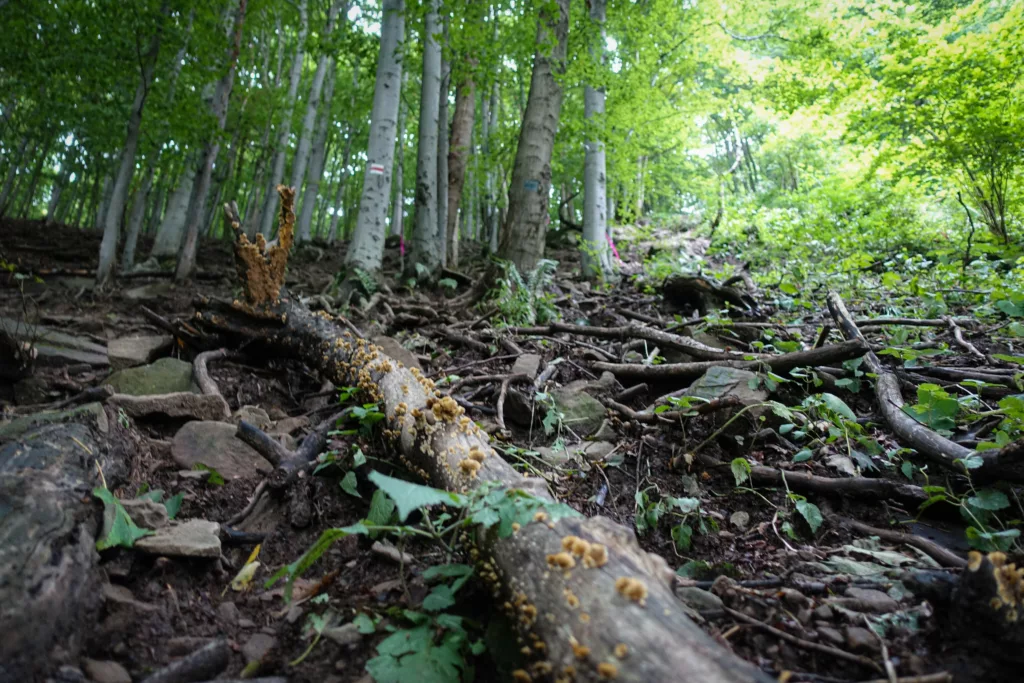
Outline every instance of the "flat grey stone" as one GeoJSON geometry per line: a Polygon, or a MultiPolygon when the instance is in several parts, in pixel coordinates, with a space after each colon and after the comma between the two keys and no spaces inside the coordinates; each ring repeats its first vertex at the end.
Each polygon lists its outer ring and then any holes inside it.
{"type": "Polygon", "coordinates": [[[131,418],[143,418],[155,415],[173,418],[185,418],[214,421],[225,419],[231,412],[225,400],[219,395],[191,393],[186,391],[162,394],[138,396],[127,394],[116,394],[107,400],[120,408],[131,418]]]}
{"type": "Polygon", "coordinates": [[[173,284],[169,281],[160,281],[126,290],[121,295],[128,299],[139,301],[140,300],[150,300],[169,295],[173,288],[173,284]]]}
{"type": "Polygon", "coordinates": [[[737,511],[730,516],[729,521],[733,526],[742,531],[748,528],[750,521],[750,517],[748,513],[743,511],[737,511]]]}
{"type": "Polygon", "coordinates": [[[219,422],[205,422],[195,421],[186,424],[176,433],[172,442],[171,453],[173,460],[180,466],[187,469],[193,469],[196,464],[203,464],[216,470],[226,479],[235,479],[270,472],[274,467],[253,449],[235,436],[237,428],[234,424],[219,422]]]}
{"type": "Polygon", "coordinates": [[[126,511],[137,526],[148,529],[158,529],[167,526],[169,522],[166,507],[161,503],[146,499],[133,499],[121,501],[126,511]]]}
{"type": "Polygon", "coordinates": [[[746,370],[722,366],[713,366],[687,389],[686,395],[712,400],[733,396],[737,398],[744,407],[767,401],[768,393],[761,389],[751,389],[749,383],[757,378],[756,373],[746,370]]]}
{"type": "Polygon", "coordinates": [[[341,626],[330,628],[325,630],[323,635],[338,644],[344,646],[355,645],[361,642],[363,638],[363,634],[361,634],[355,624],[348,623],[341,626]]]}
{"type": "Polygon", "coordinates": [[[585,437],[591,435],[599,429],[605,417],[606,409],[602,403],[587,393],[575,389],[570,385],[551,390],[550,394],[562,415],[562,424],[580,436],[585,437]]]}
{"type": "Polygon", "coordinates": [[[18,319],[0,317],[0,328],[18,340],[31,342],[36,352],[36,362],[40,365],[51,365],[56,366],[83,363],[99,367],[108,366],[107,347],[89,340],[40,325],[26,324],[18,319]]]}
{"type": "Polygon", "coordinates": [[[273,423],[266,410],[258,406],[246,405],[238,409],[231,418],[231,422],[236,425],[244,421],[258,428],[263,431],[267,431],[272,427],[273,423]]]}
{"type": "Polygon", "coordinates": [[[821,626],[817,628],[819,636],[823,641],[836,645],[840,645],[844,644],[845,640],[844,636],[837,629],[827,626],[821,626]]]}
{"type": "Polygon", "coordinates": [[[871,612],[886,613],[893,612],[899,609],[898,603],[887,594],[879,590],[852,587],[847,589],[843,597],[831,600],[830,603],[852,610],[860,612],[871,612]]]}
{"type": "Polygon", "coordinates": [[[233,602],[227,601],[218,606],[218,615],[224,623],[231,625],[237,625],[240,619],[240,612],[236,604],[233,602]]]}
{"type": "Polygon", "coordinates": [[[242,647],[242,652],[245,657],[247,662],[259,662],[277,645],[277,639],[270,635],[262,633],[255,633],[242,647]]]}
{"type": "Polygon", "coordinates": [[[585,459],[591,462],[599,462],[603,460],[616,449],[616,444],[606,441],[588,441],[578,445],[574,450],[581,452],[585,459]]]}
{"type": "Polygon", "coordinates": [[[147,553],[172,557],[196,557],[219,558],[221,553],[221,546],[218,523],[199,519],[195,519],[182,522],[175,522],[135,542],[134,548],[147,553]]]}
{"type": "Polygon", "coordinates": [[[372,342],[381,349],[383,353],[393,359],[402,363],[405,367],[410,369],[414,368],[422,372],[422,367],[415,355],[410,351],[401,345],[399,341],[391,337],[382,335],[373,338],[372,342]]]}
{"type": "Polygon", "coordinates": [[[107,583],[102,586],[102,590],[103,598],[108,602],[118,605],[127,606],[140,611],[150,612],[158,610],[158,606],[148,603],[142,602],[137,600],[129,589],[123,586],[107,583]]]}
{"type": "Polygon", "coordinates": [[[511,374],[523,374],[528,375],[532,380],[537,377],[542,359],[540,355],[527,353],[517,357],[512,367],[511,374]]]}
{"type": "Polygon", "coordinates": [[[151,364],[117,371],[103,383],[112,385],[117,393],[139,396],[194,391],[198,392],[193,380],[191,364],[172,358],[162,358],[151,364]]]}
{"type": "Polygon", "coordinates": [[[0,442],[16,438],[33,428],[43,425],[71,422],[77,422],[94,425],[102,434],[106,434],[109,427],[108,419],[102,405],[96,401],[62,411],[46,411],[20,417],[0,427],[0,442]]]}
{"type": "Polygon", "coordinates": [[[90,679],[96,683],[132,683],[131,677],[125,668],[117,662],[111,661],[101,661],[84,658],[82,661],[82,667],[85,673],[90,679]]]}
{"type": "Polygon", "coordinates": [[[880,649],[879,641],[876,635],[866,628],[854,626],[846,627],[846,646],[853,651],[874,651],[880,649]]]}
{"type": "Polygon", "coordinates": [[[156,359],[161,353],[169,349],[174,341],[170,335],[160,335],[158,336],[145,336],[127,337],[113,340],[108,343],[107,350],[110,365],[113,370],[119,370],[149,363],[156,359]]]}
{"type": "Polygon", "coordinates": [[[723,609],[723,603],[720,597],[708,591],[695,587],[691,586],[689,587],[682,587],[675,589],[676,596],[686,604],[699,612],[704,612],[719,611],[723,609]]]}

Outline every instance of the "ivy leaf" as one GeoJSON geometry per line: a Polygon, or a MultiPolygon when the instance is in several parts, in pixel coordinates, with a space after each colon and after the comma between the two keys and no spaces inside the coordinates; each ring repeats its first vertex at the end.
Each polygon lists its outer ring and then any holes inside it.
{"type": "Polygon", "coordinates": [[[968,499],[968,503],[977,508],[990,511],[995,511],[1007,508],[1010,506],[1009,500],[1003,492],[990,489],[985,489],[978,492],[976,496],[973,496],[968,499]]]}
{"type": "Polygon", "coordinates": [[[388,476],[374,470],[369,476],[370,481],[386,493],[393,500],[396,505],[400,522],[404,522],[411,512],[421,508],[444,504],[454,507],[462,507],[466,505],[466,499],[458,494],[413,483],[388,476]]]}
{"type": "Polygon", "coordinates": [[[734,477],[737,488],[749,479],[751,471],[751,465],[745,458],[739,457],[732,460],[730,464],[730,468],[734,477]]]}
{"type": "Polygon", "coordinates": [[[134,523],[122,504],[107,488],[101,486],[93,489],[93,495],[102,501],[104,505],[102,537],[96,541],[96,548],[101,551],[113,547],[131,548],[138,539],[154,533],[150,530],[140,528],[134,523]]]}
{"type": "Polygon", "coordinates": [[[354,471],[349,470],[340,483],[340,488],[346,493],[354,497],[361,498],[361,496],[357,488],[357,478],[354,471]]]}
{"type": "Polygon", "coordinates": [[[422,608],[429,612],[438,612],[446,609],[455,604],[454,592],[450,586],[442,584],[434,587],[431,593],[425,597],[422,604],[422,608]]]}
{"type": "Polygon", "coordinates": [[[671,532],[672,538],[677,549],[681,552],[685,552],[689,550],[691,545],[693,529],[687,524],[683,523],[673,527],[671,532]]]}
{"type": "Polygon", "coordinates": [[[795,502],[797,511],[804,519],[814,535],[823,523],[823,518],[819,509],[816,505],[805,500],[799,500],[795,502]]]}

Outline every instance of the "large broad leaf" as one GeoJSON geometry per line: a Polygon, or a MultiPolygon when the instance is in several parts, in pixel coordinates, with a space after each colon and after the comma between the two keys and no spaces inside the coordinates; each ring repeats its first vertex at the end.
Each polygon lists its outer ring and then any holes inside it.
{"type": "Polygon", "coordinates": [[[1003,492],[990,489],[985,489],[978,492],[976,496],[973,496],[968,499],[968,503],[977,508],[990,511],[995,511],[1007,508],[1010,506],[1008,498],[1003,492]]]}
{"type": "Polygon", "coordinates": [[[805,500],[798,500],[796,503],[797,512],[802,516],[807,523],[812,533],[816,533],[822,524],[823,520],[822,514],[816,505],[805,500]]]}
{"type": "Polygon", "coordinates": [[[455,507],[463,507],[466,503],[466,499],[458,494],[397,479],[374,471],[368,476],[369,480],[386,493],[395,502],[398,512],[400,522],[404,522],[411,512],[418,509],[443,504],[455,507]]]}
{"type": "Polygon", "coordinates": [[[847,420],[854,422],[858,419],[853,411],[843,400],[831,393],[822,393],[820,396],[827,408],[847,420]]]}
{"type": "Polygon", "coordinates": [[[151,530],[139,528],[132,520],[120,501],[106,487],[96,487],[93,491],[93,495],[104,503],[104,512],[103,517],[105,534],[96,543],[97,550],[103,550],[114,547],[120,547],[131,548],[136,540],[153,533],[151,530]]]}

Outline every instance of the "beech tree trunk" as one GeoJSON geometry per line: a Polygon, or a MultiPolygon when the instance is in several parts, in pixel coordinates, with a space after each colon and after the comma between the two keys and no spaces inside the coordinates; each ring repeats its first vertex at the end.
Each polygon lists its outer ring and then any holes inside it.
{"type": "Polygon", "coordinates": [[[185,230],[186,216],[196,176],[196,162],[190,153],[186,158],[184,168],[177,185],[169,198],[163,219],[159,224],[153,246],[150,253],[151,258],[165,258],[178,255],[185,230]]]}
{"type": "Polygon", "coordinates": [[[334,197],[331,206],[333,211],[329,225],[327,238],[328,244],[333,244],[337,237],[338,226],[341,216],[344,199],[348,176],[348,169],[351,155],[352,133],[350,130],[346,136],[345,147],[334,197]]]}
{"type": "Polygon", "coordinates": [[[522,274],[532,270],[544,254],[546,229],[549,222],[549,198],[551,182],[551,157],[558,124],[563,94],[555,76],[565,70],[569,9],[569,0],[557,0],[549,10],[546,5],[538,21],[537,44],[528,98],[520,134],[508,197],[508,208],[498,255],[514,264],[522,274]]]}
{"type": "Polygon", "coordinates": [[[53,183],[49,200],[47,205],[45,225],[53,225],[56,221],[56,216],[58,208],[64,190],[68,183],[71,170],[71,158],[73,153],[70,148],[65,151],[58,177],[53,183]]]}
{"type": "Polygon", "coordinates": [[[455,110],[451,130],[451,141],[448,156],[447,236],[448,240],[448,262],[451,268],[457,268],[459,264],[459,249],[458,222],[459,208],[461,204],[475,111],[475,84],[470,76],[457,85],[455,110]]]}
{"type": "MultiPolygon", "coordinates": [[[[601,279],[611,268],[607,228],[607,196],[605,148],[599,132],[603,127],[603,117],[605,110],[605,94],[603,89],[586,85],[584,93],[584,106],[588,140],[585,144],[583,234],[581,246],[581,263],[583,277],[590,279],[601,279]]],[[[600,26],[598,45],[591,47],[591,59],[602,65],[605,34],[606,0],[590,0],[590,19],[600,26]]]]}
{"type": "MultiPolygon", "coordinates": [[[[329,66],[333,69],[333,61],[325,51],[319,57],[313,79],[304,117],[302,130],[293,162],[291,186],[304,198],[303,185],[311,155],[313,140],[320,138],[317,114],[323,89],[329,66]]],[[[346,0],[334,0],[330,5],[326,30],[326,36],[331,36],[334,30],[338,14],[346,0]]],[[[309,240],[312,211],[310,208],[310,218],[305,221],[299,220],[296,240],[301,243],[309,240]]],[[[310,207],[315,205],[316,189],[309,193],[310,207]]],[[[311,171],[310,176],[323,171],[322,142],[320,143],[321,150],[320,170],[316,172],[311,171]]],[[[324,103],[329,109],[330,101],[330,93],[324,103]]],[[[316,178],[316,185],[318,188],[320,178],[316,178]]]]}
{"type": "Polygon", "coordinates": [[[377,67],[367,155],[367,164],[353,238],[346,256],[346,264],[351,268],[357,268],[372,276],[376,276],[381,268],[390,194],[402,74],[401,47],[404,40],[404,0],[383,0],[383,13],[380,50],[377,67]]]}
{"type": "MultiPolygon", "coordinates": [[[[496,255],[499,248],[499,227],[501,223],[501,214],[498,199],[497,172],[488,166],[488,182],[489,228],[489,252],[496,255]]],[[[500,85],[495,81],[490,96],[490,122],[489,131],[493,132],[497,130],[499,120],[500,92],[500,85]]],[[[487,141],[486,153],[490,155],[490,145],[487,141]]],[[[492,160],[488,159],[489,165],[492,160]]]]}
{"type": "Polygon", "coordinates": [[[278,197],[276,187],[283,180],[285,168],[285,154],[288,148],[291,124],[301,78],[302,65],[305,57],[305,45],[308,29],[307,0],[299,0],[298,5],[300,23],[296,51],[291,67],[286,102],[287,110],[280,125],[271,172],[268,179],[264,204],[261,212],[260,233],[269,238],[275,222],[278,197]]]}
{"type": "MultiPolygon", "coordinates": [[[[408,108],[404,99],[400,103],[397,127],[396,160],[396,169],[394,177],[395,190],[392,205],[392,215],[390,227],[390,234],[394,236],[404,236],[404,135],[408,108]]],[[[403,74],[403,90],[407,80],[407,74],[403,74]]]]}
{"type": "Polygon", "coordinates": [[[240,0],[232,29],[232,36],[227,58],[227,71],[217,84],[212,105],[213,113],[217,121],[217,128],[204,151],[201,164],[190,201],[186,222],[186,231],[185,240],[179,255],[175,276],[175,281],[183,281],[189,278],[194,271],[199,231],[211,180],[213,165],[219,152],[220,144],[220,136],[225,126],[229,99],[234,80],[248,0],[240,0]]]}
{"type": "MultiPolygon", "coordinates": [[[[448,241],[447,236],[448,214],[448,185],[446,181],[448,176],[449,128],[449,106],[448,97],[450,86],[450,64],[442,57],[440,72],[440,98],[438,114],[437,160],[437,176],[438,182],[436,219],[438,223],[438,247],[442,266],[448,266],[448,241]]],[[[444,20],[444,40],[447,45],[448,33],[448,20],[447,15],[444,20]]]]}
{"type": "Polygon", "coordinates": [[[16,214],[22,217],[28,217],[31,210],[32,203],[42,170],[49,153],[52,143],[50,136],[45,134],[47,142],[44,144],[42,154],[37,157],[37,160],[21,202],[20,209],[16,214]]]}
{"type": "Polygon", "coordinates": [[[305,192],[301,193],[302,201],[302,206],[297,226],[297,241],[301,242],[309,240],[312,236],[311,229],[314,210],[316,206],[323,172],[326,161],[327,151],[328,125],[331,119],[331,103],[333,95],[336,63],[331,58],[325,87],[323,106],[318,118],[314,137],[316,142],[312,154],[309,167],[309,178],[305,192]]]}
{"type": "Polygon", "coordinates": [[[121,155],[119,167],[115,177],[111,199],[106,211],[102,225],[103,233],[100,249],[96,280],[97,287],[105,287],[112,281],[122,218],[129,188],[135,168],[135,154],[139,139],[145,103],[149,92],[156,64],[163,27],[163,19],[170,7],[165,3],[161,11],[161,17],[144,60],[141,77],[129,115],[126,141],[121,155]]]}
{"type": "Polygon", "coordinates": [[[442,79],[441,48],[436,38],[439,27],[439,0],[430,0],[426,14],[423,35],[423,72],[421,82],[421,91],[415,199],[415,226],[412,239],[410,256],[406,264],[407,276],[419,277],[419,266],[426,269],[426,279],[432,279],[441,266],[438,208],[439,204],[437,197],[439,184],[438,166],[439,106],[442,79]]]}
{"type": "Polygon", "coordinates": [[[129,218],[126,238],[122,254],[122,268],[126,270],[133,267],[137,241],[143,222],[146,209],[147,199],[152,186],[155,165],[151,163],[148,167],[142,183],[136,192],[129,218]]]}

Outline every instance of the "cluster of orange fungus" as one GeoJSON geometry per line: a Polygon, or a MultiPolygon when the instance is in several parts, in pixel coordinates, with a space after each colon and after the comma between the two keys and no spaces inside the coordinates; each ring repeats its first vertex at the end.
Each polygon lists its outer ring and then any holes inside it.
{"type": "Polygon", "coordinates": [[[645,605],[648,592],[646,585],[641,581],[637,579],[629,577],[621,577],[615,581],[615,588],[618,593],[631,600],[641,605],[645,605]]]}

